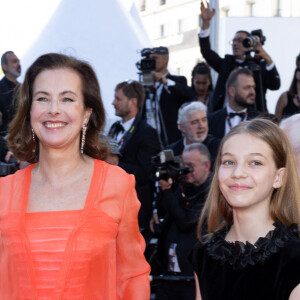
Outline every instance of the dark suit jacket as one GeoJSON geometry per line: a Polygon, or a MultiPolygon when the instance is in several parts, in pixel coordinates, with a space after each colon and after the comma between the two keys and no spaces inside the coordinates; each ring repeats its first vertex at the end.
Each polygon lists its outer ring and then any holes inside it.
{"type": "MultiPolygon", "coordinates": [[[[141,203],[141,208],[139,214],[139,224],[141,228],[147,228],[152,214],[152,192],[150,176],[152,168],[151,161],[152,156],[156,155],[160,150],[159,144],[156,131],[144,121],[140,119],[136,124],[132,134],[128,140],[125,139],[123,144],[120,149],[121,156],[119,160],[119,166],[124,169],[128,173],[134,175],[136,180],[136,189],[138,197],[141,203]]],[[[111,133],[117,122],[111,126],[110,133],[111,133]]]]}
{"type": "MultiPolygon", "coordinates": [[[[247,61],[240,65],[235,60],[234,55],[226,55],[223,59],[215,52],[211,48],[210,44],[209,37],[204,38],[199,38],[200,49],[202,54],[206,61],[215,71],[219,73],[218,79],[214,90],[213,103],[213,110],[215,111],[222,108],[224,103],[225,95],[225,85],[228,77],[232,70],[238,67],[244,67],[249,68],[251,71],[252,69],[251,65],[247,61]]],[[[262,112],[264,111],[262,109],[263,105],[261,100],[261,96],[266,108],[266,97],[265,97],[267,89],[274,90],[278,90],[280,87],[280,78],[276,67],[272,68],[270,71],[266,70],[266,60],[260,60],[258,64],[260,71],[254,71],[254,78],[256,85],[256,109],[262,112]],[[260,78],[259,73],[261,75],[262,87],[260,91],[260,78]]]]}
{"type": "MultiPolygon", "coordinates": [[[[169,86],[167,91],[164,87],[160,97],[160,107],[164,122],[164,124],[168,138],[168,142],[165,141],[163,134],[161,134],[162,140],[165,146],[178,140],[181,136],[181,134],[177,127],[178,110],[183,103],[186,102],[191,101],[193,97],[193,93],[191,89],[187,85],[187,79],[183,76],[177,76],[168,74],[166,78],[173,80],[176,84],[173,86],[169,86]]],[[[144,120],[145,118],[145,107],[144,109],[144,120]]]]}
{"type": "Polygon", "coordinates": [[[0,125],[0,135],[5,136],[7,132],[7,128],[9,123],[12,119],[14,115],[15,111],[15,102],[14,100],[15,90],[19,85],[19,83],[15,84],[9,80],[4,76],[0,82],[0,112],[2,115],[2,122],[0,125]]]}
{"type": "Polygon", "coordinates": [[[184,182],[182,187],[178,186],[175,192],[170,189],[162,191],[162,196],[161,203],[167,212],[163,226],[162,232],[158,244],[158,253],[162,266],[163,272],[166,273],[168,269],[168,252],[170,244],[174,242],[177,243],[176,252],[182,275],[191,276],[193,275],[192,265],[188,258],[190,252],[197,241],[196,232],[197,223],[206,199],[210,183],[210,177],[208,177],[206,181],[201,185],[197,187],[184,182]],[[187,198],[186,200],[182,196],[182,188],[187,198]]]}
{"type": "MultiPolygon", "coordinates": [[[[225,106],[224,108],[223,108],[212,113],[208,115],[209,133],[221,139],[222,139],[225,134],[225,125],[227,113],[227,110],[225,106]]],[[[247,109],[247,120],[253,119],[254,118],[260,114],[260,112],[256,110],[251,109],[247,109]]]]}

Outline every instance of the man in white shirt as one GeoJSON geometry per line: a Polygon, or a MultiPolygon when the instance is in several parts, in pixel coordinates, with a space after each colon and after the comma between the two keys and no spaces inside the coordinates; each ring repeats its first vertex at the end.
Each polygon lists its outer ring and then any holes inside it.
{"type": "Polygon", "coordinates": [[[162,46],[151,49],[152,53],[149,57],[155,60],[155,70],[152,75],[154,80],[154,86],[149,88],[149,92],[146,97],[143,112],[143,117],[149,125],[156,129],[159,137],[161,146],[164,147],[178,140],[181,136],[176,124],[178,111],[179,107],[185,102],[192,100],[193,96],[192,90],[187,85],[187,79],[183,76],[179,76],[171,75],[168,70],[169,52],[168,48],[162,46]]]}
{"type": "Polygon", "coordinates": [[[143,104],[144,98],[144,90],[140,83],[136,81],[120,82],[115,89],[115,98],[112,104],[115,109],[115,114],[122,119],[114,123],[110,128],[109,135],[118,141],[120,156],[118,165],[128,173],[134,175],[136,180],[136,189],[138,197],[141,203],[141,208],[139,214],[139,223],[141,231],[148,227],[150,218],[152,214],[152,197],[150,176],[152,168],[151,161],[152,156],[155,156],[160,150],[157,134],[155,130],[144,121],[142,119],[140,110],[143,104]]]}

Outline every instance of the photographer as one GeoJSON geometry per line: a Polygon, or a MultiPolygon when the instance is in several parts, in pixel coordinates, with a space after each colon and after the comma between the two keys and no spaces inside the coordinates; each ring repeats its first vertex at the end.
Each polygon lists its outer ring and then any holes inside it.
{"type": "Polygon", "coordinates": [[[267,108],[265,95],[267,89],[274,90],[278,90],[280,87],[280,78],[278,72],[272,59],[262,46],[261,42],[258,42],[254,49],[244,47],[243,42],[246,38],[250,36],[248,32],[244,31],[237,31],[232,41],[232,47],[233,55],[225,55],[224,59],[211,49],[209,38],[210,30],[210,22],[215,13],[215,9],[211,10],[208,3],[206,3],[206,7],[203,1],[201,1],[201,8],[202,27],[199,36],[200,49],[203,56],[209,65],[219,74],[214,93],[213,100],[213,111],[217,110],[223,107],[225,95],[225,83],[231,71],[236,68],[248,68],[254,71],[254,75],[256,86],[256,109],[262,112],[267,112],[267,108]],[[254,58],[247,56],[246,57],[247,51],[255,51],[255,56],[254,58]]]}
{"type": "Polygon", "coordinates": [[[162,191],[161,200],[161,204],[166,211],[165,221],[164,221],[161,235],[158,244],[158,254],[163,270],[163,274],[169,276],[170,280],[161,280],[157,288],[157,294],[156,299],[173,300],[180,299],[184,300],[195,299],[195,285],[192,279],[172,280],[172,275],[177,276],[193,276],[192,266],[188,259],[189,254],[194,245],[197,241],[196,234],[196,228],[198,219],[205,201],[210,181],[210,155],[206,146],[200,143],[194,143],[186,147],[182,155],[183,164],[187,167],[192,167],[193,171],[187,174],[184,180],[178,184],[174,193],[172,190],[172,179],[159,181],[162,191]]]}
{"type": "Polygon", "coordinates": [[[179,76],[171,75],[168,70],[169,52],[168,48],[164,47],[157,47],[152,49],[145,49],[150,51],[147,58],[154,60],[155,69],[152,73],[152,77],[154,82],[153,86],[148,86],[148,92],[146,96],[143,112],[143,117],[149,125],[156,129],[160,139],[161,149],[179,139],[181,135],[176,125],[178,109],[185,102],[190,101],[193,97],[192,91],[187,85],[187,79],[183,76],[179,76]]]}

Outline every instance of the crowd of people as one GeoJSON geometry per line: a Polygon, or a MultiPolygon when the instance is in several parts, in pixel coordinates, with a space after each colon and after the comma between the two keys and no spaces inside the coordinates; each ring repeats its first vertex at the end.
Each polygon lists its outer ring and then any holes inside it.
{"type": "Polygon", "coordinates": [[[268,113],[266,91],[280,89],[280,79],[275,63],[259,41],[248,49],[243,42],[250,34],[243,30],[237,31],[232,42],[232,54],[221,57],[210,48],[210,22],[216,12],[206,3],[200,2],[202,26],[199,36],[200,51],[206,62],[199,62],[191,71],[191,87],[185,77],[171,74],[168,68],[169,50],[163,46],[152,48],[149,58],[156,63],[152,74],[153,86],[134,80],[116,83],[112,104],[119,119],[104,135],[105,113],[97,77],[89,63],[63,54],[49,53],[38,57],[26,72],[22,85],[17,80],[21,73],[21,63],[13,51],[6,51],[1,58],[1,65],[4,75],[0,83],[0,298],[4,300],[23,299],[149,299],[151,293],[159,300],[300,299],[300,242],[298,228],[300,221],[300,140],[297,130],[300,120],[300,54],[296,59],[296,67],[290,88],[279,97],[274,115],[268,113]],[[216,84],[212,83],[211,68],[219,74],[216,84]],[[250,51],[255,52],[255,58],[249,56],[250,51]],[[253,63],[260,67],[253,70],[253,63]],[[153,281],[150,289],[150,273],[153,281]]]}

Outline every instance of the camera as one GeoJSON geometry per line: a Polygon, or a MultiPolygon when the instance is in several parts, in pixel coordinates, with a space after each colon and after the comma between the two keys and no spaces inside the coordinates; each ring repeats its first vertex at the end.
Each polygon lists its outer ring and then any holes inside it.
{"type": "Polygon", "coordinates": [[[143,72],[149,72],[154,71],[156,66],[155,61],[155,59],[150,58],[150,55],[154,53],[152,48],[145,48],[141,50],[141,56],[146,58],[141,59],[141,61],[137,62],[136,65],[139,70],[143,72]]]}
{"type": "Polygon", "coordinates": [[[266,38],[263,34],[262,30],[260,29],[258,29],[256,30],[251,31],[251,35],[244,39],[242,43],[245,48],[250,48],[250,47],[254,48],[258,46],[260,42],[263,46],[266,39],[266,38]]]}
{"type": "Polygon", "coordinates": [[[155,71],[156,66],[156,62],[155,59],[150,58],[150,55],[154,53],[153,49],[149,48],[145,48],[141,50],[141,55],[143,58],[139,61],[136,64],[136,66],[140,72],[138,73],[139,75],[139,82],[144,86],[151,86],[155,83],[152,76],[152,72],[155,71]]]}
{"type": "Polygon", "coordinates": [[[193,167],[184,167],[182,162],[180,158],[174,156],[173,150],[169,149],[171,150],[164,150],[160,152],[157,156],[152,157],[153,173],[156,181],[162,179],[167,181],[170,177],[174,180],[180,179],[181,178],[187,174],[193,171],[193,167]]]}

